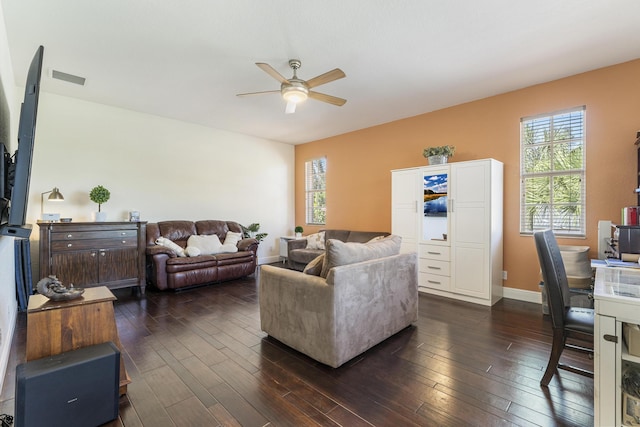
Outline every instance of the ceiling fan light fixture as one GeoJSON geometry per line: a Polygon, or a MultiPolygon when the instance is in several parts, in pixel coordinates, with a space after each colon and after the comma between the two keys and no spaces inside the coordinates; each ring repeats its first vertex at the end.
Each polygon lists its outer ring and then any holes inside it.
{"type": "Polygon", "coordinates": [[[285,87],[281,89],[282,97],[288,102],[299,103],[305,101],[308,97],[308,90],[301,86],[288,86],[290,87],[285,87]]]}

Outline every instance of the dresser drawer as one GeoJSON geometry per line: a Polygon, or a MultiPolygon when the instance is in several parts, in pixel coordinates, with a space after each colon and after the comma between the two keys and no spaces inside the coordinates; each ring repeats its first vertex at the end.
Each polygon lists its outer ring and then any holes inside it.
{"type": "Polygon", "coordinates": [[[427,245],[421,244],[419,256],[422,258],[435,260],[450,261],[450,247],[446,246],[431,245],[427,245]]]}
{"type": "Polygon", "coordinates": [[[52,242],[59,241],[97,239],[103,240],[101,239],[137,238],[137,230],[116,230],[100,231],[97,230],[93,231],[70,231],[62,233],[51,233],[51,238],[52,242]]]}
{"type": "Polygon", "coordinates": [[[426,273],[439,275],[444,276],[450,276],[450,263],[446,261],[433,260],[427,259],[421,259],[419,262],[419,271],[422,273],[426,273]]]}
{"type": "Polygon", "coordinates": [[[426,273],[421,272],[419,276],[419,286],[424,287],[435,289],[446,290],[448,291],[450,287],[450,277],[437,275],[426,273]]]}
{"type": "Polygon", "coordinates": [[[94,249],[104,249],[128,247],[137,247],[137,238],[131,238],[90,239],[69,240],[63,241],[55,241],[51,243],[52,251],[72,251],[94,249]]]}

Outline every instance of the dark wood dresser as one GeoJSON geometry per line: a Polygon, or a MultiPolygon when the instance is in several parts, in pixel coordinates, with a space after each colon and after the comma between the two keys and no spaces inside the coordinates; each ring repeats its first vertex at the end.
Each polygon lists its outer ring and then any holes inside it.
{"type": "Polygon", "coordinates": [[[141,294],[145,292],[146,281],[145,272],[146,222],[76,222],[64,223],[60,222],[50,223],[42,222],[38,224],[40,230],[39,257],[40,279],[54,274],[66,286],[72,284],[76,287],[84,287],[105,286],[111,289],[127,287],[139,287],[141,294]]]}

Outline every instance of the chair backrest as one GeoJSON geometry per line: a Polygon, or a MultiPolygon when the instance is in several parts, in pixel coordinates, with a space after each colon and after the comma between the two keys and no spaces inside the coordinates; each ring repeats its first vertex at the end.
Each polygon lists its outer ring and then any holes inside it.
{"type": "Polygon", "coordinates": [[[548,303],[554,329],[555,328],[564,328],[566,308],[570,306],[570,292],[565,269],[562,257],[554,235],[551,230],[534,232],[534,237],[544,283],[547,294],[548,303]]]}

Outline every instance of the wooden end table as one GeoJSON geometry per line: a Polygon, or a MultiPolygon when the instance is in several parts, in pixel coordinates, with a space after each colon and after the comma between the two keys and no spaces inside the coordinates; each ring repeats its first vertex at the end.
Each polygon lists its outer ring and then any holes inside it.
{"type": "Polygon", "coordinates": [[[121,350],[120,365],[120,395],[126,394],[127,386],[131,381],[125,369],[122,353],[122,349],[117,330],[113,302],[116,298],[110,290],[105,286],[86,288],[83,295],[77,299],[66,301],[53,301],[42,295],[38,294],[29,296],[27,311],[27,334],[26,357],[27,361],[38,359],[78,349],[84,347],[111,341],[121,350]]]}

